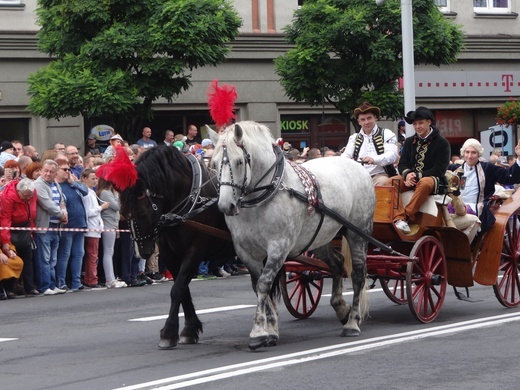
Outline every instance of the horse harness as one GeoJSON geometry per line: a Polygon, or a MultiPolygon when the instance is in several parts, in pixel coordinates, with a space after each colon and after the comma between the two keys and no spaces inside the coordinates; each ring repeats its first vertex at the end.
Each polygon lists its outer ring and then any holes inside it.
{"type": "MultiPolygon", "coordinates": [[[[235,189],[240,190],[241,194],[237,201],[241,207],[248,208],[257,207],[270,200],[275,195],[278,190],[287,190],[291,196],[295,196],[308,204],[308,211],[310,215],[318,205],[322,203],[321,195],[318,183],[315,177],[311,172],[299,165],[291,161],[284,158],[283,150],[277,145],[273,143],[273,150],[276,156],[276,160],[271,166],[257,182],[254,186],[247,186],[247,169],[244,169],[244,176],[242,185],[235,183],[226,144],[222,144],[223,154],[221,163],[219,181],[220,186],[227,185],[233,188],[233,194],[236,199],[237,195],[235,189]],[[297,191],[286,186],[282,181],[285,171],[285,162],[287,161],[298,175],[304,187],[305,194],[297,191]],[[221,175],[225,166],[229,166],[230,177],[230,181],[221,181],[221,175]],[[244,197],[258,191],[264,191],[261,195],[253,199],[243,201],[244,197]],[[258,186],[272,171],[273,175],[269,184],[262,186],[258,186]]],[[[311,246],[321,229],[324,219],[325,213],[320,213],[321,217],[317,227],[310,241],[302,252],[304,252],[311,246]]],[[[242,149],[245,163],[251,170],[251,160],[250,155],[242,143],[236,143],[237,146],[242,149]]]]}
{"type": "MultiPolygon", "coordinates": [[[[192,182],[190,191],[187,197],[180,202],[168,212],[160,216],[157,223],[154,227],[153,232],[142,237],[139,233],[138,226],[133,218],[130,218],[130,222],[135,230],[134,240],[141,248],[143,241],[150,239],[155,240],[157,237],[161,228],[175,226],[181,222],[185,222],[207,209],[216,203],[217,198],[200,197],[200,193],[203,187],[211,181],[211,176],[206,182],[202,183],[202,172],[201,165],[194,155],[188,154],[186,157],[190,164],[192,172],[192,182]]],[[[145,194],[151,205],[153,212],[156,213],[160,210],[155,202],[155,199],[164,199],[164,196],[153,192],[146,188],[145,194]]]]}
{"type": "MultiPolygon", "coordinates": [[[[273,144],[273,150],[276,156],[276,160],[254,186],[247,186],[247,169],[244,169],[243,185],[235,184],[234,179],[226,144],[222,145],[223,151],[223,155],[221,163],[220,174],[218,180],[219,186],[227,185],[233,187],[233,194],[236,199],[237,195],[235,189],[241,190],[240,196],[237,201],[241,207],[248,208],[256,207],[270,200],[275,194],[280,187],[285,170],[285,160],[283,152],[278,145],[273,144]],[[221,181],[221,177],[224,166],[228,166],[230,174],[230,181],[221,181]],[[258,185],[273,171],[273,176],[269,184],[261,186],[258,185]],[[258,191],[264,191],[258,197],[248,200],[243,200],[247,196],[258,191]]],[[[247,167],[251,170],[251,160],[250,155],[242,143],[235,143],[243,151],[244,161],[247,167]]]]}

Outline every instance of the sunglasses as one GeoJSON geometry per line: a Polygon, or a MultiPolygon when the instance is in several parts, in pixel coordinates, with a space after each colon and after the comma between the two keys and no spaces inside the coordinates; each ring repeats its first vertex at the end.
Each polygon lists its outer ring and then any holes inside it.
{"type": "Polygon", "coordinates": [[[68,168],[58,168],[61,170],[65,171],[69,171],[72,169],[68,168]]]}

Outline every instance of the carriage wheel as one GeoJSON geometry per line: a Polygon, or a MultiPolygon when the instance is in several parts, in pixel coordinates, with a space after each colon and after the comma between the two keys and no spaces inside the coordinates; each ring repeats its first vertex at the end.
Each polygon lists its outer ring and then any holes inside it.
{"type": "Polygon", "coordinates": [[[297,271],[285,272],[285,278],[280,278],[282,296],[285,304],[289,312],[296,318],[301,319],[305,319],[311,316],[316,309],[320,300],[323,288],[323,280],[324,274],[318,271],[307,270],[303,271],[297,271]]]}
{"type": "Polygon", "coordinates": [[[408,301],[406,293],[405,284],[405,280],[401,279],[389,279],[381,277],[379,279],[383,290],[386,296],[393,302],[397,304],[402,305],[406,304],[408,301]]]}
{"type": "Polygon", "coordinates": [[[419,321],[423,323],[428,323],[434,320],[438,315],[444,300],[447,286],[447,266],[445,257],[442,246],[438,240],[431,236],[424,236],[419,239],[413,247],[409,257],[418,257],[418,262],[408,262],[407,269],[406,282],[408,302],[409,307],[414,317],[419,321]]]}
{"type": "Polygon", "coordinates": [[[519,275],[520,235],[520,223],[518,219],[518,215],[514,214],[506,225],[504,239],[502,247],[502,255],[497,282],[493,287],[495,295],[500,303],[506,307],[514,307],[520,305],[520,279],[519,275]]]}

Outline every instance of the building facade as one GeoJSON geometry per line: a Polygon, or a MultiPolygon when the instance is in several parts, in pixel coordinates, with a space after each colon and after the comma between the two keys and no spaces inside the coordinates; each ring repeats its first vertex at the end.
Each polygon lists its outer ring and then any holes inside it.
{"type": "MultiPolygon", "coordinates": [[[[289,47],[284,39],[283,28],[291,22],[295,10],[303,0],[234,0],[234,4],[243,21],[239,37],[233,42],[229,60],[215,68],[202,68],[194,71],[192,79],[193,87],[171,103],[159,100],[154,106],[156,113],[154,120],[150,123],[156,140],[161,140],[163,130],[170,129],[182,134],[191,122],[200,127],[209,122],[206,93],[209,83],[214,79],[237,86],[238,96],[236,104],[238,120],[250,119],[267,124],[276,137],[281,136],[296,147],[311,146],[342,147],[352,130],[347,120],[329,106],[314,107],[290,101],[285,95],[274,69],[273,59],[285,53],[289,47]]],[[[496,108],[511,97],[518,98],[520,94],[520,25],[518,21],[519,0],[435,0],[447,18],[463,26],[466,36],[466,45],[457,63],[443,67],[419,66],[415,68],[416,104],[434,108],[441,130],[450,140],[455,150],[469,136],[480,138],[481,132],[494,125],[496,108]]],[[[0,0],[0,140],[20,139],[42,151],[58,141],[78,146],[83,151],[85,137],[92,127],[102,123],[81,118],[66,118],[59,121],[31,116],[26,110],[28,101],[26,80],[28,75],[48,63],[49,59],[37,50],[36,0],[0,0]]],[[[395,122],[382,122],[387,127],[395,129],[395,122]]],[[[139,137],[140,129],[135,129],[135,138],[139,137]]],[[[516,131],[510,138],[516,140],[516,131]]]]}

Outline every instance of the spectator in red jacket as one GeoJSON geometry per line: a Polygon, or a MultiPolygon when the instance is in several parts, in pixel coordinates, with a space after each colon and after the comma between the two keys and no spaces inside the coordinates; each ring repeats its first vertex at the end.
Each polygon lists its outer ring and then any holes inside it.
{"type": "MultiPolygon", "coordinates": [[[[0,226],[5,227],[34,227],[34,220],[36,215],[37,205],[37,198],[34,183],[31,179],[26,178],[21,180],[14,180],[6,185],[0,199],[0,226]]],[[[39,296],[40,294],[35,286],[34,275],[34,265],[32,255],[32,236],[30,231],[0,230],[0,239],[2,247],[2,252],[9,257],[11,248],[11,244],[14,245],[17,255],[22,258],[24,265],[22,273],[22,278],[26,295],[29,296],[39,296]]]]}

